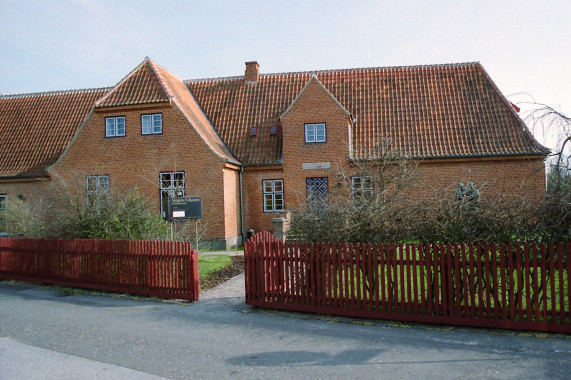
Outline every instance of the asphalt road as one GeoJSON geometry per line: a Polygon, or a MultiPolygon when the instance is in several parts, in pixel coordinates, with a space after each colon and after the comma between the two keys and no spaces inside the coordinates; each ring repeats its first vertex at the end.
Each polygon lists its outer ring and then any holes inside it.
{"type": "Polygon", "coordinates": [[[52,288],[41,288],[0,283],[0,379],[136,379],[150,379],[158,377],[177,379],[302,379],[428,379],[569,379],[571,375],[571,339],[554,335],[540,337],[486,330],[419,325],[401,327],[381,322],[371,324],[340,318],[317,318],[303,314],[272,312],[251,309],[243,303],[243,296],[235,294],[241,285],[239,279],[221,288],[205,293],[202,301],[192,304],[164,303],[156,300],[92,296],[87,294],[67,295],[52,288]]]}

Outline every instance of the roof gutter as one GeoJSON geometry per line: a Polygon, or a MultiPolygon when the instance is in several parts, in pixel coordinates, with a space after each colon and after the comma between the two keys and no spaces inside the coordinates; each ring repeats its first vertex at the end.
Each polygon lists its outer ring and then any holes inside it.
{"type": "MultiPolygon", "coordinates": [[[[459,158],[472,158],[483,157],[506,156],[523,156],[530,155],[547,156],[550,151],[546,153],[536,152],[510,153],[491,153],[487,154],[465,155],[452,155],[430,156],[407,156],[399,157],[396,159],[411,159],[415,160],[422,159],[436,159],[459,158]]],[[[350,161],[364,161],[379,160],[378,158],[354,158],[350,161]]]]}
{"type": "Polygon", "coordinates": [[[359,118],[355,117],[354,118],[353,117],[349,126],[349,157],[351,161],[353,158],[354,153],[353,150],[353,130],[357,121],[357,119],[359,118]]]}
{"type": "Polygon", "coordinates": [[[40,180],[44,178],[50,178],[50,174],[48,173],[45,173],[41,174],[26,174],[10,176],[0,176],[0,182],[9,181],[15,181],[19,180],[26,181],[40,180]]]}
{"type": "Polygon", "coordinates": [[[276,161],[278,162],[264,163],[244,164],[241,165],[244,167],[263,166],[281,165],[283,165],[283,162],[281,161],[276,161]]]}
{"type": "Polygon", "coordinates": [[[29,178],[48,177],[50,176],[49,173],[43,173],[41,174],[26,174],[10,176],[0,176],[0,180],[3,179],[10,179],[29,178]]]}

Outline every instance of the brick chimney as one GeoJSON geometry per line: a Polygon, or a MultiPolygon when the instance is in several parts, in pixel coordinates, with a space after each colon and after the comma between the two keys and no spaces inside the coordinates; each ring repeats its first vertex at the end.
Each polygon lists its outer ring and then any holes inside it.
{"type": "Polygon", "coordinates": [[[248,84],[257,83],[257,82],[259,78],[259,64],[255,61],[249,61],[251,62],[246,62],[245,79],[245,83],[248,84]]]}

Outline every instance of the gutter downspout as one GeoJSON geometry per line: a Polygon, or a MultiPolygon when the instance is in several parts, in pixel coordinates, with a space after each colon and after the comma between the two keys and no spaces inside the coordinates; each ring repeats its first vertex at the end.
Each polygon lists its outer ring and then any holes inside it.
{"type": "Polygon", "coordinates": [[[242,244],[246,243],[245,242],[244,223],[243,197],[243,177],[242,175],[244,170],[243,165],[240,168],[239,176],[240,198],[240,227],[242,239],[242,244]]]}
{"type": "Polygon", "coordinates": [[[354,155],[353,148],[353,129],[356,123],[358,118],[356,116],[351,122],[349,128],[349,155],[350,159],[353,159],[353,153],[354,155]]]}

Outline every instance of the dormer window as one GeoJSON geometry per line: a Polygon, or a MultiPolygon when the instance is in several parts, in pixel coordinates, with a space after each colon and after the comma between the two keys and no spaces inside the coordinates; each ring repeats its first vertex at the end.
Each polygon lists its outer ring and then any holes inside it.
{"type": "Polygon", "coordinates": [[[270,129],[270,136],[274,136],[277,135],[277,126],[272,126],[270,129]]]}
{"type": "Polygon", "coordinates": [[[318,123],[314,124],[305,124],[305,143],[322,143],[326,142],[326,127],[325,123],[318,123]]]}
{"type": "Polygon", "coordinates": [[[162,114],[158,113],[159,114],[153,114],[141,115],[142,135],[158,134],[162,134],[162,114]]]}
{"type": "Polygon", "coordinates": [[[257,136],[257,128],[254,127],[250,129],[250,137],[254,137],[257,136]]]}
{"type": "Polygon", "coordinates": [[[105,125],[106,137],[121,137],[125,136],[125,116],[118,116],[116,117],[105,117],[105,125]]]}

